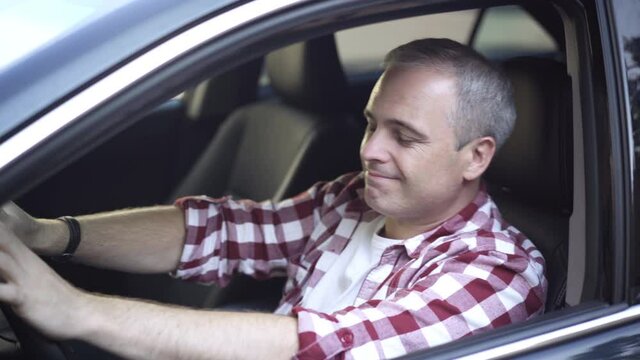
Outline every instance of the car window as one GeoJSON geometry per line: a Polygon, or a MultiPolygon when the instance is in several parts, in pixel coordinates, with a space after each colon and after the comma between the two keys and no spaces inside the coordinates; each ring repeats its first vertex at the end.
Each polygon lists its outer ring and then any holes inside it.
{"type": "MultiPolygon", "coordinates": [[[[637,20],[640,16],[640,5],[639,1],[621,0],[615,4],[614,11],[619,41],[618,45],[623,53],[621,57],[622,68],[626,73],[626,83],[628,94],[626,101],[626,110],[632,131],[630,142],[633,147],[635,157],[633,167],[635,198],[636,207],[640,204],[640,173],[638,167],[640,159],[640,30],[637,25],[637,20]]],[[[638,234],[636,230],[636,238],[631,241],[631,248],[630,265],[636,267],[631,269],[632,273],[631,286],[635,286],[635,294],[636,298],[640,288],[640,246],[638,246],[638,234]]],[[[639,210],[636,208],[635,225],[638,226],[638,218],[639,210]]]]}
{"type": "Polygon", "coordinates": [[[381,70],[382,66],[381,61],[388,50],[415,39],[427,37],[446,37],[466,44],[480,10],[461,11],[421,16],[377,23],[341,31],[336,33],[336,43],[341,61],[346,72],[350,75],[381,70]],[[375,39],[375,41],[368,41],[363,47],[363,39],[375,39]]]}
{"type": "Polygon", "coordinates": [[[479,24],[472,44],[477,51],[490,58],[499,58],[538,54],[552,53],[558,50],[558,46],[550,35],[535,19],[519,6],[502,6],[485,10],[479,24]]]}
{"type": "MultiPolygon", "coordinates": [[[[169,187],[176,185],[160,183],[178,177],[169,160],[174,160],[171,154],[159,150],[180,149],[193,143],[193,134],[205,135],[205,131],[194,122],[186,118],[181,104],[175,106],[164,106],[145,116],[148,121],[141,120],[140,125],[127,130],[124,138],[112,143],[110,148],[92,158],[88,158],[67,175],[97,188],[111,200],[117,196],[104,191],[107,183],[126,184],[123,188],[130,187],[129,191],[140,195],[140,203],[164,201],[169,187]],[[97,174],[99,160],[108,158],[110,163],[129,165],[129,169],[138,182],[123,180],[123,172],[109,171],[116,181],[109,181],[94,175],[93,184],[87,180],[87,174],[97,174]],[[157,141],[152,143],[147,139],[154,135],[157,141]],[[137,183],[146,193],[134,188],[137,183]],[[132,148],[139,153],[122,150],[132,148]],[[154,169],[159,176],[152,177],[154,169]],[[142,177],[149,176],[150,182],[142,177]],[[124,161],[117,161],[120,155],[124,161]],[[85,174],[82,178],[75,174],[85,174]],[[152,134],[149,128],[158,134],[152,134]],[[131,146],[126,149],[123,144],[131,146]]],[[[466,43],[474,31],[481,10],[471,10],[416,17],[374,24],[337,32],[336,39],[341,61],[348,74],[369,73],[380,69],[383,56],[391,48],[414,39],[426,37],[445,37],[466,43]],[[363,39],[371,40],[365,43],[363,39]]],[[[517,6],[488,10],[477,28],[477,44],[485,54],[503,54],[511,51],[524,54],[557,51],[557,46],[546,32],[526,13],[517,6]],[[549,39],[542,41],[532,41],[527,44],[517,40],[519,36],[504,36],[499,31],[513,27],[525,33],[535,28],[549,39]],[[523,21],[530,22],[523,25],[523,21]]],[[[47,198],[40,195],[54,192],[41,190],[32,197],[44,205],[63,202],[42,200],[47,198]]],[[[81,201],[96,203],[96,196],[85,196],[80,199],[78,188],[68,187],[81,201]]],[[[125,200],[132,201],[126,189],[117,193],[125,200]]],[[[67,211],[56,210],[62,214],[78,212],[79,205],[66,201],[78,207],[67,211]]],[[[69,185],[70,181],[52,181],[53,185],[69,185]]],[[[119,206],[134,206],[138,204],[111,205],[99,204],[108,208],[119,206]]],[[[215,133],[216,128],[206,129],[208,137],[215,133]]],[[[180,154],[174,157],[184,162],[186,155],[180,154]]],[[[189,156],[195,158],[196,150],[189,149],[189,156]]],[[[140,287],[141,292],[154,290],[140,287]]],[[[213,119],[206,118],[211,124],[213,119]]]]}

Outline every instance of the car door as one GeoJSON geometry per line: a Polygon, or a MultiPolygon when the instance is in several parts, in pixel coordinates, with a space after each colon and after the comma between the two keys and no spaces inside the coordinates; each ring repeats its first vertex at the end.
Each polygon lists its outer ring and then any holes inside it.
{"type": "Polygon", "coordinates": [[[523,359],[557,358],[588,359],[602,359],[635,358],[640,356],[640,299],[638,286],[640,282],[637,223],[638,191],[637,163],[639,151],[638,142],[638,131],[640,124],[639,100],[640,78],[640,26],[637,21],[640,16],[640,1],[585,1],[586,14],[591,17],[593,50],[600,53],[604,88],[594,91],[607,114],[602,126],[610,128],[599,133],[600,144],[608,144],[611,163],[608,176],[614,189],[611,210],[600,215],[609,218],[608,244],[602,256],[603,261],[610,266],[609,275],[604,280],[609,291],[609,302],[592,302],[547,315],[519,329],[501,329],[489,334],[467,339],[422,353],[410,355],[405,359],[447,359],[451,358],[474,359],[512,358],[523,359]]]}

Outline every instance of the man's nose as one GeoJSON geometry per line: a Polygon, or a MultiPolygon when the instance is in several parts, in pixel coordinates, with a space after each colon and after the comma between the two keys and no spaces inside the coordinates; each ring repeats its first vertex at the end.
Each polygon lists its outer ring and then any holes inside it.
{"type": "Polygon", "coordinates": [[[371,133],[365,134],[361,144],[360,153],[361,159],[364,161],[372,161],[385,162],[389,159],[389,155],[386,144],[385,145],[385,140],[380,131],[378,130],[371,133]]]}

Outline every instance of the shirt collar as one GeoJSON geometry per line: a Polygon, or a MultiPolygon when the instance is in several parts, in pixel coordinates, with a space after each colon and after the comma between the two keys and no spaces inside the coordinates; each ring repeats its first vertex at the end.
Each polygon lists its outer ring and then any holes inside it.
{"type": "MultiPolygon", "coordinates": [[[[426,232],[405,240],[403,243],[408,255],[412,258],[417,258],[425,247],[437,239],[446,236],[454,234],[463,230],[466,232],[475,230],[481,227],[482,224],[476,224],[473,220],[479,210],[490,202],[490,198],[483,183],[473,200],[456,214],[434,228],[426,232]]],[[[480,217],[482,223],[486,223],[487,217],[480,217]]]]}
{"type": "MultiPolygon", "coordinates": [[[[417,258],[423,249],[435,240],[441,237],[451,235],[462,230],[471,231],[478,229],[483,224],[476,224],[472,220],[481,208],[485,206],[491,201],[486,189],[485,183],[483,182],[473,200],[456,214],[431,230],[408,239],[402,242],[407,253],[412,258],[417,258]]],[[[364,175],[362,172],[355,177],[351,181],[352,188],[356,193],[353,201],[349,202],[345,210],[345,217],[362,221],[369,222],[374,220],[380,216],[380,214],[368,206],[364,200],[364,175]]],[[[483,218],[482,222],[485,223],[487,219],[483,218]]]]}

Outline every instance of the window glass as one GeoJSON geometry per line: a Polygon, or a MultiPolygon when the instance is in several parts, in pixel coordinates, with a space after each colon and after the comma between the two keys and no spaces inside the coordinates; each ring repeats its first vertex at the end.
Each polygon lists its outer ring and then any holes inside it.
{"type": "Polygon", "coordinates": [[[345,30],[336,33],[336,41],[339,55],[346,72],[350,74],[377,71],[381,69],[382,59],[389,50],[412,40],[428,37],[446,37],[463,43],[467,43],[477,17],[478,10],[463,11],[422,16],[378,23],[345,30]],[[365,39],[375,39],[375,41],[362,41],[365,39]]]}
{"type": "MultiPolygon", "coordinates": [[[[636,0],[620,0],[613,3],[614,7],[615,22],[621,54],[622,67],[625,71],[628,96],[625,100],[627,115],[633,132],[630,140],[634,149],[635,157],[633,166],[634,186],[635,222],[636,228],[640,223],[640,178],[640,171],[638,167],[640,152],[640,26],[637,21],[640,17],[640,2],[636,0]]],[[[631,245],[631,253],[629,259],[631,266],[636,266],[632,271],[631,286],[635,286],[635,293],[640,295],[640,245],[640,231],[636,230],[636,236],[631,245]]]]}
{"type": "Polygon", "coordinates": [[[551,35],[530,15],[519,6],[503,6],[486,10],[477,31],[473,45],[476,50],[490,58],[499,58],[526,55],[550,53],[558,51],[558,47],[551,35]]]}

